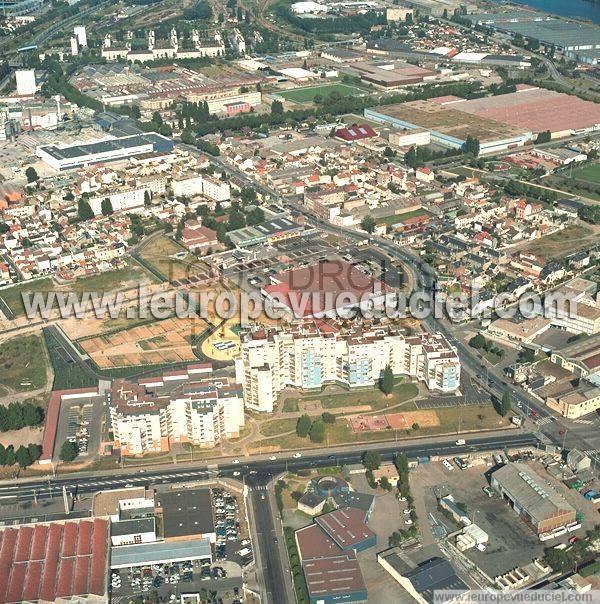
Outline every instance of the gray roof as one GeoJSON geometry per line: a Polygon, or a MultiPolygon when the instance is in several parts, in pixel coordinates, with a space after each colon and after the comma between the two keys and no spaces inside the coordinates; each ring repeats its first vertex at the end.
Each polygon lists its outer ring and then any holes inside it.
{"type": "Polygon", "coordinates": [[[42,146],[42,149],[47,153],[56,159],[74,159],[79,157],[117,150],[124,150],[150,143],[157,149],[172,148],[173,141],[157,133],[147,133],[145,134],[138,134],[81,145],[74,145],[61,148],[55,145],[42,146]]]}
{"type": "Polygon", "coordinates": [[[468,591],[468,587],[456,574],[449,562],[445,559],[437,557],[424,562],[414,569],[403,575],[411,581],[414,588],[427,602],[432,603],[434,600],[434,591],[441,590],[468,591]]]}
{"type": "Polygon", "coordinates": [[[346,492],[342,491],[334,495],[333,498],[335,502],[339,507],[343,507],[347,506],[359,509],[367,513],[371,511],[375,497],[373,495],[355,491],[346,492]]]}
{"type": "Polygon", "coordinates": [[[306,491],[303,495],[299,500],[298,503],[302,503],[301,504],[311,508],[314,508],[319,505],[325,501],[325,497],[313,491],[306,491]]]}
{"type": "Polygon", "coordinates": [[[129,519],[111,523],[111,536],[120,536],[141,534],[154,531],[155,523],[154,517],[148,517],[150,518],[129,519]]]}
{"type": "Polygon", "coordinates": [[[559,513],[570,512],[575,512],[574,508],[549,484],[536,473],[524,464],[517,462],[507,464],[493,473],[492,477],[502,488],[532,519],[535,525],[559,513]]]}
{"type": "Polygon", "coordinates": [[[159,542],[147,544],[111,547],[111,568],[122,568],[175,561],[179,561],[212,558],[209,538],[202,538],[182,541],[168,542],[159,542]]]}
{"type": "Polygon", "coordinates": [[[215,532],[210,491],[206,488],[159,493],[155,494],[155,502],[156,508],[163,508],[163,523],[164,537],[169,538],[193,535],[202,535],[215,532]]]}

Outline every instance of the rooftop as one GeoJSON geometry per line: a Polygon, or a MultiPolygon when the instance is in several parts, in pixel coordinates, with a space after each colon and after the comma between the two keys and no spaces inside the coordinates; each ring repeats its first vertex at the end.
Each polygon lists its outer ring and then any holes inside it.
{"type": "Polygon", "coordinates": [[[163,509],[163,523],[165,539],[173,538],[191,535],[203,535],[214,532],[213,512],[210,493],[209,489],[188,489],[171,492],[157,493],[155,497],[156,507],[163,509]]]}
{"type": "Polygon", "coordinates": [[[333,511],[315,518],[315,521],[340,548],[345,549],[351,548],[366,540],[374,537],[374,533],[365,523],[365,512],[357,508],[345,507],[333,511]]]}
{"type": "Polygon", "coordinates": [[[212,557],[211,544],[208,538],[169,542],[163,542],[115,547],[111,548],[111,569],[128,567],[187,560],[208,559],[212,557]]]}
{"type": "Polygon", "coordinates": [[[534,525],[560,513],[575,512],[574,508],[549,484],[532,470],[522,463],[515,462],[507,464],[493,473],[493,479],[498,481],[501,486],[519,505],[532,518],[534,525]]]}
{"type": "Polygon", "coordinates": [[[445,590],[467,591],[468,587],[456,574],[449,562],[445,559],[437,557],[424,562],[411,571],[407,572],[404,576],[411,581],[414,588],[427,602],[434,603],[434,591],[445,590]]]}
{"type": "Polygon", "coordinates": [[[100,519],[71,522],[56,522],[0,529],[0,603],[16,603],[26,601],[53,601],[59,598],[89,594],[103,597],[106,593],[108,520],[100,519]]]}

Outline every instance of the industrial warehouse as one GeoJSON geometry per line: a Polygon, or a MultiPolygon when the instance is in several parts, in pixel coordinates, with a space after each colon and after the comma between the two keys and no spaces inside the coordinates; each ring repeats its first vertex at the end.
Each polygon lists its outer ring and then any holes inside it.
{"type": "Polygon", "coordinates": [[[492,474],[491,485],[513,508],[530,527],[539,534],[548,532],[567,525],[576,521],[576,510],[548,483],[522,463],[512,463],[504,466],[492,474]]]}
{"type": "Polygon", "coordinates": [[[458,149],[463,148],[468,136],[479,139],[481,155],[525,145],[540,133],[549,131],[554,139],[578,134],[600,130],[600,105],[577,97],[540,88],[522,85],[513,93],[467,100],[459,97],[449,96],[423,101],[417,101],[373,109],[365,109],[364,114],[367,119],[409,130],[424,129],[431,131],[431,140],[443,146],[458,149]]]}

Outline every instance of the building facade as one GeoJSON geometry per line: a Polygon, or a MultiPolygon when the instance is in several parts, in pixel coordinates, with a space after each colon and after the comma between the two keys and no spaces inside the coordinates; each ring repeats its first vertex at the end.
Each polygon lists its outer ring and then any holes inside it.
{"type": "Polygon", "coordinates": [[[136,383],[117,379],[107,395],[112,429],[115,443],[123,455],[141,455],[148,452],[168,451],[173,443],[186,443],[206,447],[214,446],[224,439],[238,436],[244,424],[244,409],[241,388],[228,378],[217,378],[212,376],[211,365],[190,365],[184,370],[165,373],[159,377],[142,379],[136,383]]]}
{"type": "Polygon", "coordinates": [[[279,392],[289,385],[306,390],[319,388],[328,383],[340,383],[352,388],[372,386],[379,378],[388,364],[395,375],[409,376],[424,382],[429,389],[445,392],[455,392],[460,382],[460,362],[455,350],[441,334],[422,334],[409,338],[388,328],[353,329],[343,333],[325,321],[299,321],[280,331],[262,329],[247,332],[242,336],[241,357],[237,362],[238,380],[243,384],[245,405],[257,411],[272,412],[279,392]]]}

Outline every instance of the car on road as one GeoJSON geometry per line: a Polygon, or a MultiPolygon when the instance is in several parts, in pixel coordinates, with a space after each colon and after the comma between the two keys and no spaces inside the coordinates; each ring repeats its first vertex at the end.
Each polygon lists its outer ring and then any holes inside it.
{"type": "Polygon", "coordinates": [[[299,458],[303,455],[302,454],[298,452],[294,454],[293,457],[295,458],[299,458]]]}
{"type": "Polygon", "coordinates": [[[232,464],[238,464],[240,463],[239,459],[234,459],[232,462],[232,464]]]}
{"type": "Polygon", "coordinates": [[[241,474],[242,473],[238,471],[234,471],[233,474],[233,476],[240,476],[241,474]]]}
{"type": "Polygon", "coordinates": [[[277,460],[277,457],[273,455],[269,457],[270,462],[271,461],[273,461],[277,460]]]}

